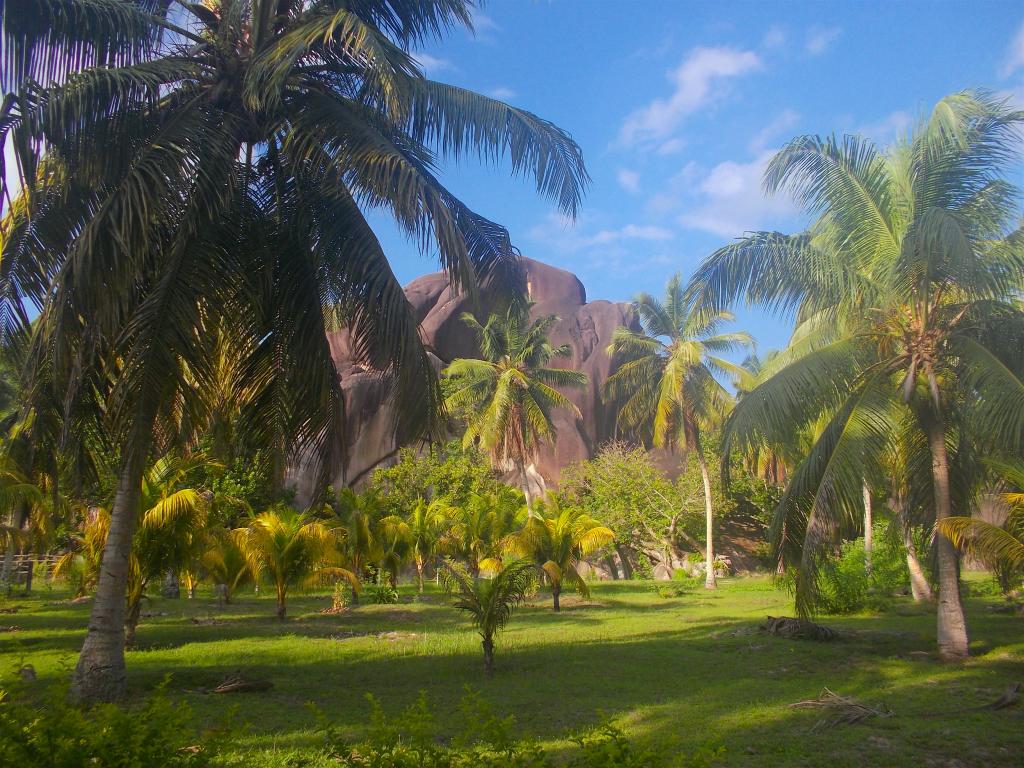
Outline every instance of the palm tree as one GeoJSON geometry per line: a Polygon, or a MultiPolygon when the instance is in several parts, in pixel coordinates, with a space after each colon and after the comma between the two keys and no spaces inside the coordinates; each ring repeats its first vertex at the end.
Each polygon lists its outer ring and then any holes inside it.
{"type": "Polygon", "coordinates": [[[580,562],[588,555],[615,540],[614,532],[576,507],[562,506],[557,496],[549,493],[546,500],[538,504],[539,509],[528,518],[522,530],[508,537],[506,548],[518,556],[532,561],[542,569],[551,585],[554,611],[560,612],[560,595],[564,585],[569,585],[584,597],[589,597],[589,589],[578,569],[580,562]]]}
{"type": "MultiPolygon", "coordinates": [[[[690,282],[697,302],[711,311],[741,301],[795,313],[804,331],[801,353],[742,399],[727,425],[725,448],[753,442],[779,442],[818,417],[828,421],[792,478],[772,528],[777,544],[791,547],[798,564],[798,609],[813,612],[816,565],[842,534],[860,526],[864,479],[884,477],[885,457],[902,441],[928,457],[931,508],[938,522],[952,516],[955,471],[966,424],[1002,451],[1019,451],[1024,428],[1024,393],[1020,341],[1024,336],[1024,314],[1015,302],[1024,269],[1024,233],[1016,226],[1015,188],[1005,180],[1024,116],[985,94],[966,92],[944,98],[908,138],[884,153],[862,137],[799,137],[774,156],[765,174],[767,191],[788,190],[815,220],[807,232],[792,236],[771,232],[753,233],[711,255],[690,282]]],[[[941,655],[956,658],[968,655],[967,629],[960,596],[956,550],[942,534],[937,541],[939,582],[938,644],[941,655]]]]}
{"type": "Polygon", "coordinates": [[[995,571],[1005,592],[1011,590],[1013,578],[1019,579],[1024,570],[1024,461],[1018,460],[1011,462],[990,461],[991,466],[1012,486],[1018,489],[1003,494],[1010,511],[1003,525],[997,525],[977,518],[957,516],[938,521],[936,528],[938,532],[949,539],[956,546],[964,549],[980,559],[995,571]]]}
{"type": "Polygon", "coordinates": [[[257,579],[265,575],[270,579],[275,588],[277,603],[276,614],[278,619],[285,619],[288,587],[321,578],[325,575],[344,578],[358,591],[359,583],[355,573],[339,566],[342,557],[338,551],[336,533],[326,524],[292,508],[281,506],[256,515],[239,539],[239,544],[245,554],[251,572],[257,579]]]}
{"type": "Polygon", "coordinates": [[[515,561],[507,563],[490,578],[474,578],[461,564],[448,560],[445,564],[445,589],[455,597],[454,607],[469,614],[482,639],[485,672],[489,676],[494,674],[494,636],[508,624],[516,606],[523,602],[534,588],[533,565],[528,561],[515,561]]]}
{"type": "Polygon", "coordinates": [[[437,543],[437,550],[464,563],[471,577],[478,578],[482,569],[493,570],[500,566],[501,550],[506,537],[525,522],[525,516],[522,495],[513,489],[506,487],[496,492],[487,494],[473,493],[464,504],[454,505],[443,502],[439,511],[442,516],[446,530],[437,543]]]}
{"type": "Polygon", "coordinates": [[[239,541],[245,534],[245,529],[237,529],[233,531],[221,528],[212,532],[208,538],[207,547],[201,558],[201,566],[204,573],[222,590],[224,603],[230,603],[233,592],[238,588],[251,580],[252,576],[247,559],[239,541]]]}
{"type": "Polygon", "coordinates": [[[220,0],[188,4],[46,0],[31,7],[8,3],[0,10],[5,59],[0,85],[6,93],[0,140],[12,133],[25,193],[4,239],[2,304],[3,336],[29,332],[25,305],[44,307],[33,333],[32,370],[55,360],[58,388],[83,380],[82,371],[103,370],[113,385],[106,410],[120,455],[106,558],[76,676],[76,690],[82,698],[117,699],[125,686],[122,623],[134,516],[148,455],[171,402],[191,402],[191,382],[205,383],[214,368],[200,341],[209,329],[235,325],[251,350],[243,379],[259,385],[248,421],[263,443],[281,447],[274,456],[307,458],[323,484],[340,461],[341,391],[324,332],[328,307],[352,330],[355,351],[391,378],[402,436],[433,433],[440,427],[441,394],[409,303],[362,211],[382,207],[426,252],[435,248],[454,285],[473,292],[480,281],[507,287],[521,279],[507,231],[465,207],[432,173],[437,159],[509,157],[514,173],[531,174],[539,191],[575,216],[587,178],[580,150],[565,132],[532,114],[471,92],[426,79],[408,50],[472,20],[469,0],[369,0],[355,4],[334,0],[220,0]]]}
{"type": "Polygon", "coordinates": [[[99,507],[93,507],[87,510],[80,530],[70,534],[71,546],[55,563],[52,574],[55,579],[65,579],[74,590],[74,597],[83,597],[94,589],[99,578],[103,552],[109,529],[109,512],[99,507]]]}
{"type": "Polygon", "coordinates": [[[209,497],[203,490],[187,486],[190,477],[210,462],[201,454],[188,457],[168,454],[157,461],[144,475],[141,492],[139,520],[133,539],[126,596],[125,627],[125,642],[130,648],[134,643],[143,598],[150,583],[170,571],[175,573],[199,555],[206,542],[206,530],[209,508],[209,497]]]}
{"type": "Polygon", "coordinates": [[[444,515],[445,503],[438,499],[428,502],[420,497],[409,516],[408,523],[413,558],[417,573],[417,584],[418,592],[422,594],[424,587],[424,567],[428,559],[433,556],[444,527],[444,515]]]}
{"type": "Polygon", "coordinates": [[[625,360],[604,384],[607,399],[622,401],[617,423],[628,430],[648,433],[656,446],[695,452],[703,481],[706,521],[706,588],[717,587],[714,563],[712,484],[703,444],[703,435],[718,426],[734,400],[719,380],[720,376],[743,382],[750,374],[744,369],[719,355],[753,344],[750,336],[742,332],[718,332],[722,324],[734,318],[725,311],[706,312],[692,304],[685,296],[679,276],[675,275],[669,280],[663,302],[647,294],[639,294],[632,303],[643,330],[618,327],[607,352],[625,360]]]}
{"type": "MultiPolygon", "coordinates": [[[[336,529],[339,536],[339,546],[346,562],[358,579],[363,579],[369,567],[379,563],[385,552],[379,535],[379,522],[385,514],[379,497],[372,488],[362,493],[357,493],[350,488],[344,488],[337,492],[336,529]]],[[[358,602],[358,591],[353,594],[354,601],[358,602]]]]}
{"type": "Polygon", "coordinates": [[[551,414],[554,408],[566,409],[580,419],[579,409],[555,387],[580,388],[586,385],[587,375],[579,371],[546,367],[552,359],[572,355],[568,344],[555,348],[550,343],[547,336],[558,319],[553,315],[542,317],[528,324],[528,318],[518,305],[512,304],[504,316],[490,314],[485,326],[466,312],[461,319],[476,332],[483,359],[456,359],[443,371],[454,387],[446,399],[448,407],[465,415],[467,424],[463,444],[477,444],[490,455],[492,466],[501,471],[514,471],[529,505],[533,501],[529,473],[542,443],[554,441],[557,437],[551,414]]]}

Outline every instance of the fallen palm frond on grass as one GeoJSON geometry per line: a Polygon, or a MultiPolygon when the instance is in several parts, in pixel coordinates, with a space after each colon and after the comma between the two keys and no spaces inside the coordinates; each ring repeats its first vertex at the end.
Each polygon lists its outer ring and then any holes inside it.
{"type": "Polygon", "coordinates": [[[890,718],[894,714],[883,704],[872,706],[859,702],[854,699],[837,694],[825,687],[818,698],[793,703],[788,706],[792,709],[825,709],[829,714],[822,718],[811,728],[812,732],[841,725],[847,725],[859,723],[874,717],[890,718]]]}
{"type": "Polygon", "coordinates": [[[761,630],[771,635],[792,639],[806,639],[816,641],[831,641],[837,639],[841,636],[839,631],[807,620],[788,617],[776,617],[768,616],[766,623],[760,626],[761,630]]]}

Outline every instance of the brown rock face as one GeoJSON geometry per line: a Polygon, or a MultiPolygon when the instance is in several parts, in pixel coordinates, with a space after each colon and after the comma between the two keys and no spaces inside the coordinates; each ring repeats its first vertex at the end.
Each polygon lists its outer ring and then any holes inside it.
{"type": "MultiPolygon", "coordinates": [[[[606,351],[615,329],[621,325],[636,326],[629,304],[600,301],[587,302],[585,289],[575,274],[529,259],[524,259],[528,293],[534,303],[531,317],[553,314],[559,318],[550,338],[553,345],[570,344],[573,356],[556,360],[553,365],[585,371],[589,380],[587,388],[564,393],[579,407],[582,419],[560,410],[553,415],[558,435],[556,444],[543,447],[537,468],[547,484],[557,484],[562,467],[591,457],[598,446],[613,436],[615,413],[603,401],[600,393],[613,365],[606,351]]],[[[386,466],[399,448],[390,430],[391,414],[383,395],[385,390],[371,372],[352,362],[345,332],[331,334],[330,343],[345,394],[349,458],[342,477],[336,478],[335,485],[360,483],[376,466],[386,466]]],[[[474,335],[459,317],[471,307],[466,299],[452,292],[446,277],[440,272],[414,279],[404,290],[421,325],[421,335],[440,367],[459,357],[474,357],[478,352],[474,335]]],[[[290,473],[300,499],[308,492],[308,482],[299,466],[290,473]]]]}

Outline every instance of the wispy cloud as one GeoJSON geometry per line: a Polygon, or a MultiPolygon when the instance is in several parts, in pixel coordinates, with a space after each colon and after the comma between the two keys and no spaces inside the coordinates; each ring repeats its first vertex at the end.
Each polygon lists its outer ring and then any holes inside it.
{"type": "Polygon", "coordinates": [[[492,98],[505,101],[515,98],[517,94],[513,89],[503,86],[499,86],[489,90],[488,95],[492,98]]]}
{"type": "Polygon", "coordinates": [[[629,224],[616,228],[603,228],[593,231],[593,221],[581,216],[575,223],[563,216],[551,214],[530,229],[527,234],[530,239],[543,244],[552,251],[567,254],[590,248],[602,249],[629,241],[665,242],[674,239],[675,233],[670,229],[661,226],[629,224]]]}
{"type": "Polygon", "coordinates": [[[1009,77],[1020,69],[1024,68],[1024,22],[1022,22],[1010,44],[1007,51],[1005,61],[999,71],[999,76],[1004,79],[1009,77]]]}
{"type": "Polygon", "coordinates": [[[796,111],[787,108],[780,113],[750,140],[748,147],[752,153],[759,154],[773,141],[791,130],[800,121],[800,115],[796,111]]]}
{"type": "Polygon", "coordinates": [[[680,225],[729,238],[741,236],[744,232],[761,229],[769,225],[778,224],[798,213],[794,203],[784,195],[770,197],[762,192],[762,181],[765,169],[775,150],[764,150],[750,162],[725,161],[716,165],[697,185],[698,201],[678,218],[680,225]]]}
{"type": "Polygon", "coordinates": [[[890,144],[907,132],[913,124],[913,118],[908,112],[900,110],[893,112],[878,120],[860,125],[854,128],[854,132],[862,135],[872,140],[877,144],[882,145],[890,144]]]}
{"type": "Polygon", "coordinates": [[[479,42],[483,42],[492,43],[496,41],[497,33],[502,29],[491,17],[477,10],[472,13],[472,21],[474,33],[472,38],[479,42]]]}
{"type": "Polygon", "coordinates": [[[426,75],[431,76],[445,72],[457,71],[457,67],[449,60],[433,56],[429,54],[421,52],[415,52],[411,54],[417,62],[426,75]]]}
{"type": "Polygon", "coordinates": [[[629,115],[620,129],[619,139],[621,144],[631,146],[644,143],[655,144],[665,141],[685,118],[705,105],[719,92],[726,81],[759,69],[762,63],[760,57],[752,51],[726,47],[699,47],[692,50],[675,70],[668,74],[675,90],[668,98],[658,99],[629,115]]]}
{"type": "Polygon", "coordinates": [[[812,56],[817,56],[823,54],[838,38],[841,34],[842,30],[838,27],[813,27],[808,30],[805,45],[806,52],[812,56]]]}
{"type": "Polygon", "coordinates": [[[639,174],[633,170],[625,169],[619,169],[617,173],[617,180],[620,186],[626,191],[634,194],[639,191],[639,174]]]}
{"type": "Polygon", "coordinates": [[[787,40],[787,33],[785,27],[779,24],[773,24],[766,32],[762,40],[762,47],[769,49],[775,49],[784,45],[787,40]]]}

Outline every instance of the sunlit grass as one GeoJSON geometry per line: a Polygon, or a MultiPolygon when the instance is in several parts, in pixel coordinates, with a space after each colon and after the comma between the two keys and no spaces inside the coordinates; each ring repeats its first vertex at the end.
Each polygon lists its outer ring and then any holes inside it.
{"type": "MultiPolygon", "coordinates": [[[[545,594],[523,607],[497,642],[495,678],[484,678],[478,637],[433,589],[420,602],[406,589],[399,605],[363,605],[338,616],[319,612],[331,603],[325,595],[297,595],[289,601],[289,619],[276,621],[272,597],[246,595],[220,610],[207,593],[194,600],[151,600],[138,632],[139,647],[128,655],[133,695],[143,695],[170,673],[170,694],[190,704],[202,726],[233,722],[232,743],[241,765],[285,766],[290,756],[315,754],[319,744],[308,701],[355,736],[366,726],[365,693],[373,693],[390,712],[406,706],[424,689],[442,726],[453,733],[458,727],[457,705],[467,685],[478,688],[500,713],[514,713],[522,730],[558,749],[568,731],[610,716],[636,740],[665,754],[666,765],[686,765],[686,757],[703,745],[725,745],[728,766],[904,766],[917,765],[1020,766],[1024,747],[1024,706],[993,712],[968,710],[996,698],[1011,681],[1024,681],[1024,620],[988,610],[996,598],[968,598],[973,658],[963,665],[949,666],[910,654],[934,647],[934,612],[901,600],[884,613],[827,618],[829,625],[865,633],[833,643],[790,642],[760,635],[755,628],[765,615],[792,614],[790,598],[765,579],[730,579],[715,593],[698,588],[678,598],[664,599],[642,582],[596,584],[590,601],[566,598],[560,616],[553,613],[545,594]],[[815,696],[824,688],[888,706],[897,714],[892,719],[810,733],[819,714],[788,709],[790,703],[815,696]],[[273,681],[269,693],[224,697],[202,694],[230,674],[273,681]]],[[[7,600],[20,611],[2,615],[1,625],[19,627],[0,634],[0,667],[7,675],[23,663],[32,663],[43,681],[56,679],[72,664],[83,635],[89,606],[53,605],[60,593],[7,600]]]]}

